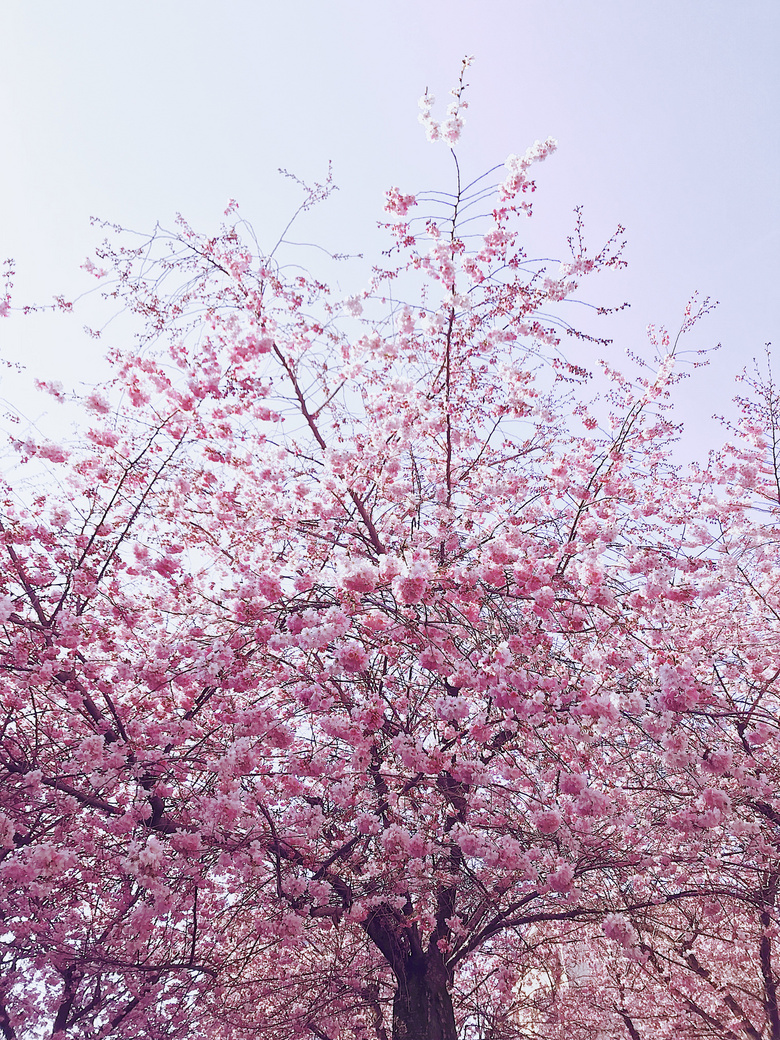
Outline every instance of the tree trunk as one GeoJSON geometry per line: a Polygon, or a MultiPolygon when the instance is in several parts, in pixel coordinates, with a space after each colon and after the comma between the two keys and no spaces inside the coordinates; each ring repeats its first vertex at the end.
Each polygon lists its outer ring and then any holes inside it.
{"type": "Polygon", "coordinates": [[[425,954],[405,958],[403,965],[396,968],[397,987],[393,1007],[393,1040],[457,1040],[454,1014],[445,967],[438,949],[433,948],[425,954]]]}

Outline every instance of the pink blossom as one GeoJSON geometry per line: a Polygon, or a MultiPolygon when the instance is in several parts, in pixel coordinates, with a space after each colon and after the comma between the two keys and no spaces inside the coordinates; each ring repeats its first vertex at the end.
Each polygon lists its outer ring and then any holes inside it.
{"type": "Polygon", "coordinates": [[[754,746],[759,746],[768,742],[772,737],[776,731],[766,723],[760,723],[747,733],[747,740],[754,746]]]}
{"type": "Polygon", "coordinates": [[[61,402],[65,399],[65,395],[62,382],[58,380],[39,380],[35,379],[35,384],[37,388],[49,394],[57,400],[61,402]]]}
{"type": "Polygon", "coordinates": [[[576,795],[580,793],[586,785],[586,780],[580,773],[570,773],[562,776],[560,780],[560,791],[565,794],[576,795]]]}
{"type": "Polygon", "coordinates": [[[620,914],[612,913],[606,916],[602,924],[602,928],[604,933],[607,938],[617,943],[625,948],[635,946],[638,941],[638,937],[635,929],[629,920],[620,914]]]}
{"type": "Polygon", "coordinates": [[[361,594],[367,594],[373,592],[378,582],[378,575],[375,567],[366,561],[349,561],[341,565],[339,569],[339,578],[341,586],[349,591],[361,594]]]}
{"type": "Polygon", "coordinates": [[[445,665],[445,659],[443,654],[435,647],[429,647],[422,651],[418,657],[418,662],[420,667],[434,671],[438,671],[445,665]]]}
{"type": "Polygon", "coordinates": [[[540,833],[545,834],[553,834],[558,830],[562,822],[562,815],[558,810],[553,809],[549,810],[545,810],[535,813],[532,818],[535,826],[540,833]]]}
{"type": "Polygon", "coordinates": [[[574,877],[574,869],[570,863],[562,863],[548,877],[548,883],[553,890],[559,892],[566,892],[570,890],[572,886],[574,877]]]}
{"type": "Polygon", "coordinates": [[[84,402],[86,407],[90,410],[98,414],[108,414],[110,407],[108,400],[104,395],[98,391],[93,391],[87,397],[84,402]]]}
{"type": "Polygon", "coordinates": [[[400,571],[393,581],[393,589],[396,596],[402,603],[410,605],[422,602],[427,593],[431,568],[430,559],[425,555],[418,555],[408,567],[401,565],[400,571]]]}
{"type": "Polygon", "coordinates": [[[164,847],[160,841],[156,836],[152,835],[147,838],[145,845],[140,850],[138,854],[138,863],[143,870],[154,871],[160,867],[163,861],[165,853],[164,847]]]}
{"type": "Polygon", "coordinates": [[[402,216],[406,215],[409,209],[416,205],[416,199],[414,195],[402,195],[397,187],[393,187],[386,192],[386,202],[385,207],[386,211],[402,216]]]}
{"type": "Polygon", "coordinates": [[[704,791],[702,796],[705,806],[716,809],[720,812],[727,812],[731,807],[731,799],[725,791],[718,789],[708,789],[704,791]]]}
{"type": "Polygon", "coordinates": [[[610,797],[605,793],[592,788],[587,788],[580,793],[575,803],[575,809],[579,815],[587,817],[604,815],[609,811],[611,803],[610,797]]]}
{"type": "Polygon", "coordinates": [[[482,841],[477,835],[461,830],[457,839],[459,845],[465,856],[470,857],[479,857],[484,853],[485,849],[482,841]]]}
{"type": "Polygon", "coordinates": [[[369,655],[360,643],[354,640],[347,640],[339,649],[337,653],[337,658],[342,667],[349,672],[359,672],[364,670],[368,667],[369,659],[369,655]]]}
{"type": "Polygon", "coordinates": [[[394,583],[394,590],[401,602],[410,605],[419,603],[424,599],[427,589],[427,580],[424,575],[416,574],[410,574],[398,578],[394,583]]]}
{"type": "Polygon", "coordinates": [[[731,767],[733,760],[733,754],[729,749],[723,748],[712,750],[703,762],[704,767],[710,772],[716,775],[722,775],[728,772],[731,767]]]}

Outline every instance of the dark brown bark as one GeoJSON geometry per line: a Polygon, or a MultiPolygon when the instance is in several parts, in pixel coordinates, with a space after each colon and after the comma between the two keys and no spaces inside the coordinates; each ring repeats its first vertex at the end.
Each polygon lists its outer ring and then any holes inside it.
{"type": "Polygon", "coordinates": [[[447,973],[439,951],[434,949],[422,955],[406,958],[402,972],[396,971],[397,986],[393,1007],[393,1040],[457,1040],[454,1013],[448,983],[447,973]]]}
{"type": "Polygon", "coordinates": [[[778,1004],[777,978],[773,966],[772,942],[769,931],[776,904],[779,878],[777,874],[771,874],[762,893],[763,903],[760,918],[763,934],[760,940],[759,955],[761,972],[764,985],[764,1006],[770,1029],[770,1040],[780,1040],[780,1008],[778,1004]]]}
{"type": "Polygon", "coordinates": [[[396,980],[396,991],[393,1004],[393,1021],[392,1040],[457,1040],[454,1012],[450,992],[451,977],[437,944],[432,941],[427,950],[423,948],[417,925],[409,922],[401,912],[387,905],[380,905],[373,909],[364,923],[364,929],[382,953],[391,967],[396,980]]]}

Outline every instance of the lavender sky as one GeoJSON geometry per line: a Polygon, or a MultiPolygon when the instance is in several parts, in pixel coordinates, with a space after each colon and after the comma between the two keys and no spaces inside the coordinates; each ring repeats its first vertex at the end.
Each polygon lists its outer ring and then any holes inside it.
{"type": "MultiPolygon", "coordinates": [[[[4,137],[0,170],[0,255],[17,259],[18,303],[78,293],[91,285],[79,266],[101,238],[89,222],[91,214],[144,232],[183,213],[198,230],[216,229],[228,200],[235,197],[263,243],[271,244],[293,209],[297,196],[276,170],[282,166],[305,179],[322,179],[331,159],[339,193],[300,230],[303,237],[343,252],[365,251],[369,260],[382,243],[375,230],[385,188],[397,184],[405,192],[452,187],[452,161],[444,148],[428,144],[417,121],[417,100],[427,85],[443,106],[464,54],[471,54],[468,122],[458,153],[467,178],[548,135],[557,138],[560,151],[538,170],[535,215],[526,235],[531,253],[563,258],[576,204],[583,204],[591,240],[597,245],[620,223],[627,227],[629,271],[587,291],[596,302],[631,301],[632,309],[604,331],[616,336],[612,361],[644,348],[644,330],[649,321],[677,328],[688,296],[697,289],[721,303],[690,340],[691,350],[723,343],[710,368],[682,385],[678,416],[688,422],[691,449],[700,455],[721,436],[710,415],[728,410],[736,374],[762,352],[778,326],[778,225],[780,3],[775,0],[433,0],[222,0],[137,0],[121,5],[98,0],[5,0],[0,9],[0,117],[4,137]]],[[[0,345],[5,356],[26,361],[32,373],[73,383],[97,378],[101,347],[58,317],[0,324],[0,345]]],[[[19,405],[19,390],[7,379],[0,391],[19,405]]],[[[598,354],[575,359],[592,366],[598,354]]]]}

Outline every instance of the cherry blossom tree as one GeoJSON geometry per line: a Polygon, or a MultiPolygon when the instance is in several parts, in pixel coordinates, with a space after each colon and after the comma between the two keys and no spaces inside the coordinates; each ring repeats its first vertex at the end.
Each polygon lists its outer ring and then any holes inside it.
{"type": "Polygon", "coordinates": [[[623,887],[624,909],[606,915],[598,929],[590,922],[574,923],[566,940],[557,935],[557,969],[538,986],[538,1002],[544,1009],[543,1036],[716,1037],[722,1039],[780,1037],[778,998],[778,825],[777,578],[776,538],[780,477],[777,454],[780,402],[769,359],[765,372],[744,379],[750,392],[741,399],[742,415],[729,442],[694,479],[697,492],[682,541],[687,557],[705,562],[695,585],[696,595],[680,610],[668,594],[659,612],[644,715],[640,720],[648,753],[644,771],[643,794],[657,799],[657,820],[666,826],[666,847],[623,887]]]}
{"type": "MultiPolygon", "coordinates": [[[[17,456],[43,475],[37,487],[3,487],[1,589],[2,653],[0,1031],[7,1040],[31,1036],[427,1040],[539,1038],[593,1032],[594,989],[625,1036],[650,1036],[638,1010],[658,990],[690,1033],[716,1015],[699,989],[742,985],[743,953],[760,966],[762,983],[741,1001],[746,1018],[765,1007],[773,1037],[776,805],[773,521],[756,520],[754,493],[776,508],[773,429],[751,410],[732,450],[687,482],[669,462],[676,430],[665,413],[678,346],[659,332],[654,363],[630,378],[604,364],[608,394],[592,404],[586,378],[604,345],[568,319],[582,279],[621,266],[621,232],[592,252],[578,215],[569,258],[555,269],[524,254],[519,233],[531,212],[531,168],[555,150],[548,140],[470,184],[457,179],[451,194],[414,196],[390,189],[385,210],[392,244],[364,290],[344,299],[285,257],[285,242],[265,252],[232,204],[218,235],[200,235],[185,222],[145,239],[112,233],[90,268],[144,328],[132,349],[112,349],[113,380],[80,394],[44,383],[52,397],[78,400],[86,417],[81,433],[59,444],[24,435],[11,438],[17,456]]],[[[441,124],[426,92],[420,116],[430,139],[455,147],[466,107],[463,76],[441,124]]],[[[302,210],[328,196],[331,181],[306,189],[302,210]]],[[[683,334],[708,306],[690,305],[683,334]]]]}

